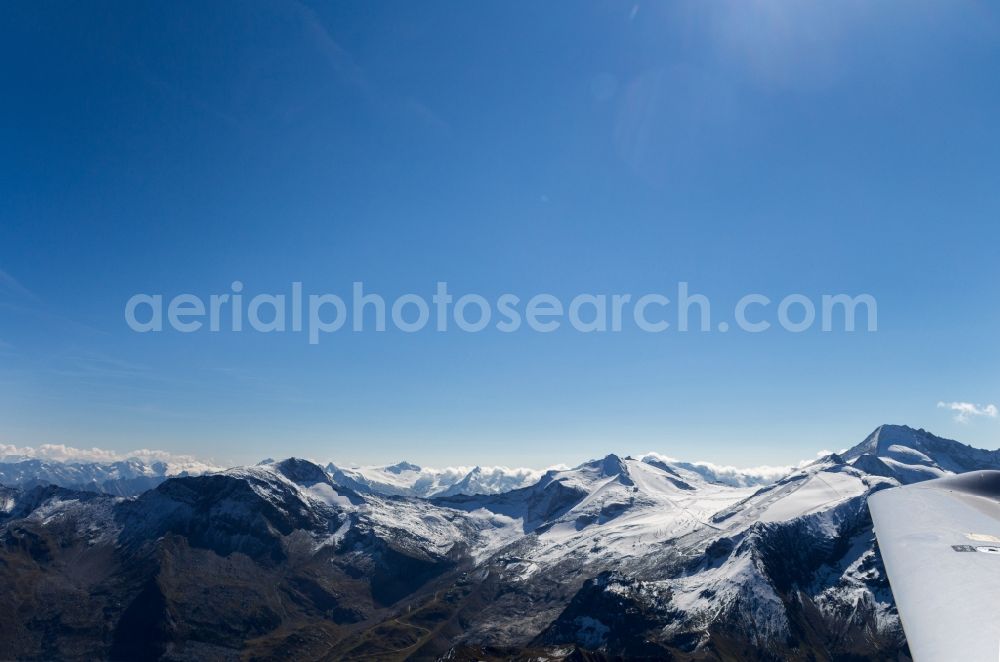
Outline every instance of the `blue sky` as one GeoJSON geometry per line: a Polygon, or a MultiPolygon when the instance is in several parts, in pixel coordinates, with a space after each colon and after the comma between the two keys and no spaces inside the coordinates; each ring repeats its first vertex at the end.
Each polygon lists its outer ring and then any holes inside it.
{"type": "Polygon", "coordinates": [[[1000,400],[998,373],[1000,202],[1000,14],[994,5],[965,3],[444,3],[46,4],[19,2],[0,7],[0,119],[0,444],[163,449],[234,463],[290,454],[345,461],[545,466],[616,452],[657,451],[678,457],[742,465],[782,464],[855,443],[882,422],[908,423],[987,448],[1000,446],[1000,419],[982,415],[959,421],[938,401],[990,404],[1000,400]],[[429,297],[440,279],[456,294],[672,293],[683,280],[723,311],[744,294],[870,293],[878,299],[877,333],[617,333],[338,333],[312,347],[299,334],[132,332],[123,321],[124,304],[134,293],[224,293],[237,278],[252,292],[284,292],[296,280],[310,291],[349,294],[353,280],[390,298],[414,291],[429,297]]]}

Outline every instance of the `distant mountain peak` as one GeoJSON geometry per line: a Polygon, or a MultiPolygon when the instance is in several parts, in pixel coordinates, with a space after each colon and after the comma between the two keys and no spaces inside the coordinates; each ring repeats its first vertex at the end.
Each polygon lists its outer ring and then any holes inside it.
{"type": "Polygon", "coordinates": [[[420,466],[404,461],[399,462],[399,463],[385,467],[385,471],[396,474],[399,474],[406,471],[420,472],[421,468],[420,466]]]}
{"type": "Polygon", "coordinates": [[[938,438],[922,429],[915,429],[905,425],[883,424],[878,427],[860,443],[849,450],[844,455],[846,459],[853,459],[862,454],[867,454],[879,456],[885,453],[891,445],[900,445],[915,448],[919,447],[923,439],[930,437],[938,438]]]}
{"type": "Polygon", "coordinates": [[[590,464],[596,468],[598,468],[603,476],[610,477],[623,475],[627,476],[629,472],[628,468],[624,460],[616,454],[610,454],[605,457],[590,464]]]}
{"type": "Polygon", "coordinates": [[[51,484],[70,489],[124,496],[133,496],[153,488],[171,475],[188,475],[198,473],[192,465],[180,467],[159,460],[150,462],[133,457],[109,462],[87,462],[75,460],[66,461],[35,458],[0,461],[0,484],[9,487],[18,486],[28,488],[34,485],[51,484]]]}
{"type": "Polygon", "coordinates": [[[307,460],[292,457],[274,464],[275,468],[286,478],[295,483],[301,485],[308,486],[320,483],[330,483],[330,477],[323,468],[316,464],[307,460]]]}
{"type": "Polygon", "coordinates": [[[917,429],[904,425],[885,424],[878,427],[860,443],[843,454],[843,459],[854,465],[877,474],[891,476],[904,484],[937,477],[948,473],[957,473],[994,467],[1000,460],[1000,451],[977,449],[957,441],[937,436],[921,428],[917,429]]]}

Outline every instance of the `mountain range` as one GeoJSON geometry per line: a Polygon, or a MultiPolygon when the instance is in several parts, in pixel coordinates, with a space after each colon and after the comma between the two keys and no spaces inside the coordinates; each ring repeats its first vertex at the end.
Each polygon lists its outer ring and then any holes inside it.
{"type": "Polygon", "coordinates": [[[451,467],[443,469],[424,468],[405,461],[393,465],[381,467],[374,466],[341,468],[331,462],[325,468],[337,484],[364,493],[375,493],[390,496],[405,496],[426,497],[459,494],[489,494],[503,492],[536,483],[544,472],[526,468],[512,469],[505,467],[451,467]]]}
{"type": "MultiPolygon", "coordinates": [[[[0,485],[27,489],[35,486],[54,485],[80,491],[87,491],[120,496],[133,496],[155,487],[172,475],[190,475],[188,470],[178,471],[165,462],[147,462],[133,458],[112,462],[65,462],[32,458],[5,458],[0,463],[0,485]]],[[[197,473],[211,469],[206,466],[197,473]]]]}
{"type": "Polygon", "coordinates": [[[21,659],[476,659],[790,659],[813,660],[908,659],[906,644],[873,535],[865,498],[876,490],[973,469],[1000,469],[1000,451],[980,450],[906,426],[884,425],[847,451],[827,455],[772,478],[682,462],[658,455],[604,458],[542,473],[476,469],[446,474],[403,463],[378,469],[325,467],[297,458],[194,475],[152,476],[158,484],[130,495],[79,469],[66,480],[51,467],[15,472],[0,465],[0,609],[0,645],[6,656],[21,659]]]}

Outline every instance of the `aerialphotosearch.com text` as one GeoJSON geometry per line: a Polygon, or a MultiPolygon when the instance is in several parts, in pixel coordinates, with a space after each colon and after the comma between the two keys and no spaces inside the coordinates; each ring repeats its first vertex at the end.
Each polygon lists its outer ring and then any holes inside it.
{"type": "Polygon", "coordinates": [[[471,292],[456,297],[445,282],[438,282],[431,297],[410,293],[391,299],[365,289],[363,282],[354,282],[347,298],[333,293],[304,293],[302,282],[293,282],[287,293],[245,293],[242,281],[233,281],[228,292],[208,295],[180,294],[168,298],[161,294],[135,294],[126,302],[124,314],[128,326],[138,333],[161,332],[167,328],[184,333],[252,330],[259,333],[304,332],[310,344],[319,344],[324,336],[343,330],[384,332],[388,327],[407,333],[425,331],[478,333],[491,328],[507,334],[525,329],[546,334],[566,327],[581,333],[620,332],[630,327],[653,334],[670,331],[727,332],[734,329],[757,334],[776,328],[796,334],[819,326],[820,330],[853,332],[860,321],[867,332],[877,331],[877,302],[871,294],[826,294],[812,298],[802,294],[789,294],[776,301],[760,293],[747,294],[737,301],[728,319],[714,323],[712,306],[708,296],[690,291],[688,282],[680,281],[671,296],[656,292],[637,295],[622,293],[584,293],[565,299],[543,292],[526,298],[508,292],[492,299],[471,292]]]}

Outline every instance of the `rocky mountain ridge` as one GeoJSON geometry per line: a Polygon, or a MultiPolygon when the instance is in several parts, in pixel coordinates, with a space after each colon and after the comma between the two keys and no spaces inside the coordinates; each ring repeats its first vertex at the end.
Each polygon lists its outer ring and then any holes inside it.
{"type": "Polygon", "coordinates": [[[380,494],[346,486],[322,466],[294,458],[203,475],[171,478],[136,497],[118,497],[49,486],[0,488],[0,581],[10,588],[0,595],[0,608],[17,616],[0,622],[0,641],[11,656],[26,659],[225,659],[291,656],[321,659],[462,659],[650,657],[672,659],[907,659],[905,642],[874,540],[865,500],[872,491],[959,470],[1000,467],[997,451],[982,451],[905,426],[882,426],[849,451],[825,456],[766,485],[735,485],[713,480],[691,466],[652,456],[635,458],[612,455],[570,469],[549,471],[533,484],[493,494],[444,494],[428,499],[380,494]]]}

